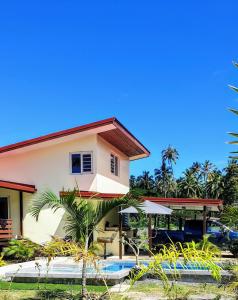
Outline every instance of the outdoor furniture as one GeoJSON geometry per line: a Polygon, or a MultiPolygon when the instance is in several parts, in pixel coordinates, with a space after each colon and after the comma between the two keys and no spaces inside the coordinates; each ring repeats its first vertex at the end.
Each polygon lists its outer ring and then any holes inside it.
{"type": "Polygon", "coordinates": [[[8,244],[9,240],[11,240],[13,237],[12,224],[12,220],[10,219],[0,219],[0,246],[4,246],[8,244]]]}
{"type": "Polygon", "coordinates": [[[103,243],[104,247],[104,258],[105,260],[107,256],[106,251],[107,253],[107,243],[112,243],[114,240],[116,236],[117,232],[113,233],[111,237],[98,237],[97,240],[98,243],[103,243]]]}

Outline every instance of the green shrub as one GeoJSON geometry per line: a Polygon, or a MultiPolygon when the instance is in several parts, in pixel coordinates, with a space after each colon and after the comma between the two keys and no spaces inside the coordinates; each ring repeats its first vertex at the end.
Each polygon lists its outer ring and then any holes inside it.
{"type": "Polygon", "coordinates": [[[229,246],[229,248],[230,252],[235,256],[233,257],[238,257],[238,242],[231,242],[229,246]]]}
{"type": "Polygon", "coordinates": [[[7,258],[15,259],[21,261],[26,261],[30,259],[32,259],[39,255],[42,247],[39,245],[29,240],[25,239],[19,240],[13,239],[9,242],[9,246],[4,248],[2,253],[4,257],[9,257],[7,258]]]}
{"type": "Polygon", "coordinates": [[[1,255],[0,258],[0,267],[5,266],[5,263],[3,259],[3,255],[1,255]]]}

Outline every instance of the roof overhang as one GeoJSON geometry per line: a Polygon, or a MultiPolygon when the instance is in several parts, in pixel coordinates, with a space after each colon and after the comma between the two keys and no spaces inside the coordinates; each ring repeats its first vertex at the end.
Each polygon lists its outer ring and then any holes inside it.
{"type": "MultiPolygon", "coordinates": [[[[155,203],[162,205],[171,207],[173,209],[182,209],[199,210],[203,210],[204,206],[208,208],[213,208],[216,210],[223,205],[223,200],[219,199],[211,199],[189,198],[168,198],[156,197],[142,196],[141,199],[144,200],[148,200],[155,203]]],[[[125,194],[107,193],[99,193],[91,191],[82,191],[78,192],[78,196],[80,196],[83,198],[92,198],[109,199],[120,198],[126,195],[125,194]]]]}
{"type": "Polygon", "coordinates": [[[171,198],[151,197],[142,197],[146,200],[147,200],[163,205],[168,206],[173,209],[177,209],[196,210],[203,210],[204,207],[214,211],[219,211],[223,204],[223,200],[219,199],[211,199],[191,198],[171,198]]]}
{"type": "Polygon", "coordinates": [[[9,181],[0,180],[0,188],[4,188],[14,190],[30,193],[33,193],[37,191],[36,187],[33,185],[26,184],[22,183],[13,182],[9,181]]]}
{"type": "Polygon", "coordinates": [[[69,129],[56,132],[35,138],[12,144],[6,146],[0,147],[0,154],[15,154],[20,152],[27,151],[49,146],[53,144],[65,142],[69,141],[92,134],[98,134],[102,138],[122,152],[124,154],[129,157],[130,160],[133,160],[149,156],[150,154],[149,150],[133,135],[114,117],[107,119],[76,127],[69,129]]]}

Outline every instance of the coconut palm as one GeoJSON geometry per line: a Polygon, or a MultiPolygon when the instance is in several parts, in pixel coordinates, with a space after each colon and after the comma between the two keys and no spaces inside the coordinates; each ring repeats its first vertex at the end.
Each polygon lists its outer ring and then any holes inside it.
{"type": "Polygon", "coordinates": [[[172,175],[173,173],[173,164],[177,164],[176,163],[179,157],[179,154],[177,150],[173,147],[169,145],[168,148],[163,150],[162,153],[162,162],[167,162],[172,171],[172,175]]]}
{"type": "MultiPolygon", "coordinates": [[[[230,158],[237,160],[238,158],[238,151],[234,151],[230,153],[234,154],[236,155],[232,155],[230,158]]],[[[238,133],[233,132],[229,132],[229,133],[232,137],[237,139],[238,137],[238,133]]],[[[231,85],[229,86],[233,91],[238,92],[238,88],[234,86],[231,85]]],[[[229,109],[230,111],[236,115],[238,115],[238,110],[236,109],[229,109]]],[[[238,141],[236,140],[229,142],[229,144],[233,144],[237,145],[238,143],[238,141]]],[[[233,63],[235,67],[238,67],[238,63],[234,62],[233,63]]]]}
{"type": "Polygon", "coordinates": [[[208,160],[207,160],[202,164],[201,175],[203,176],[204,192],[204,197],[207,198],[208,196],[207,185],[208,179],[210,175],[210,174],[213,170],[214,169],[214,165],[208,160]]]}
{"type": "Polygon", "coordinates": [[[210,198],[214,198],[217,199],[222,194],[224,186],[224,182],[223,177],[221,171],[217,170],[215,170],[209,174],[206,186],[206,191],[210,198]]]}
{"type": "MultiPolygon", "coordinates": [[[[122,198],[104,201],[88,201],[80,197],[80,193],[76,190],[62,193],[59,197],[51,191],[48,190],[36,195],[30,209],[30,214],[38,221],[41,212],[43,208],[48,207],[52,209],[54,213],[59,209],[64,209],[66,216],[64,229],[67,235],[71,236],[74,241],[84,248],[85,253],[88,253],[90,237],[92,239],[93,232],[97,230],[97,226],[102,219],[114,208],[121,206],[134,206],[138,207],[138,202],[129,195],[122,198]]],[[[82,277],[82,299],[86,299],[86,263],[87,265],[86,259],[83,258],[82,277]]]]}
{"type": "Polygon", "coordinates": [[[199,182],[195,176],[191,172],[191,170],[186,170],[184,173],[184,177],[178,180],[178,187],[180,196],[185,197],[191,198],[195,197],[196,198],[200,196],[201,192],[201,187],[199,182]]]}
{"type": "Polygon", "coordinates": [[[139,187],[148,191],[149,191],[154,188],[154,183],[153,176],[149,174],[151,173],[148,171],[143,171],[142,175],[138,177],[138,185],[139,187]]]}
{"type": "Polygon", "coordinates": [[[197,162],[194,162],[190,168],[191,172],[198,178],[196,179],[200,179],[201,175],[201,171],[202,167],[201,163],[197,162]]]}
{"type": "Polygon", "coordinates": [[[164,160],[160,169],[155,169],[155,182],[157,191],[165,197],[169,196],[167,195],[176,191],[176,183],[174,180],[171,168],[168,168],[165,163],[164,160]]]}

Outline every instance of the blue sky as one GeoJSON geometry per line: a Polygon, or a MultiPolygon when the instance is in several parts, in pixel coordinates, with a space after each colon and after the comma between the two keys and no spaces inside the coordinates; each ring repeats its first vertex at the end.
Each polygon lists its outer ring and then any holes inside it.
{"type": "Polygon", "coordinates": [[[160,151],[170,144],[177,148],[180,154],[180,159],[175,169],[177,176],[194,161],[202,161],[209,159],[221,168],[225,165],[229,152],[233,147],[224,143],[229,139],[226,131],[238,130],[238,118],[227,111],[227,107],[238,107],[238,96],[228,88],[228,84],[238,84],[238,70],[232,66],[232,60],[238,60],[238,20],[237,16],[238,0],[164,1],[160,0],[148,1],[119,0],[97,1],[26,1],[2,1],[0,5],[0,90],[1,112],[0,144],[4,145],[43,134],[105,118],[115,116],[151,150],[152,157],[131,163],[131,173],[138,174],[145,170],[153,170],[160,165],[160,151]]]}

